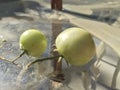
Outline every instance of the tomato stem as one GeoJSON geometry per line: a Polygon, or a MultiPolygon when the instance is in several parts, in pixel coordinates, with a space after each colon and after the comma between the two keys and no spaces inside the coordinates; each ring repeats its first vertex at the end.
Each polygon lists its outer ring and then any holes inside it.
{"type": "Polygon", "coordinates": [[[54,58],[63,57],[61,55],[57,55],[57,56],[46,57],[46,58],[37,59],[31,62],[26,65],[26,68],[28,68],[35,63],[44,61],[51,60],[56,59],[54,58]]]}
{"type": "Polygon", "coordinates": [[[15,59],[11,61],[13,63],[21,57],[28,51],[24,50],[21,54],[18,55],[15,59]]]}

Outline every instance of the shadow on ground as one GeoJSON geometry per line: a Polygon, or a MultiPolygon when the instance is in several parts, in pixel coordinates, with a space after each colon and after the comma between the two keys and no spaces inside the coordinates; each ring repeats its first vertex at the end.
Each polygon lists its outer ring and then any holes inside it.
{"type": "MultiPolygon", "coordinates": [[[[19,19],[28,19],[28,17],[26,16],[19,16],[15,13],[27,13],[26,9],[27,10],[28,9],[36,11],[40,11],[42,7],[43,6],[38,3],[34,1],[29,1],[15,0],[10,1],[12,0],[4,0],[6,1],[1,0],[0,3],[0,19],[8,17],[13,17],[19,19]]],[[[30,17],[29,18],[30,20],[30,17]]]]}

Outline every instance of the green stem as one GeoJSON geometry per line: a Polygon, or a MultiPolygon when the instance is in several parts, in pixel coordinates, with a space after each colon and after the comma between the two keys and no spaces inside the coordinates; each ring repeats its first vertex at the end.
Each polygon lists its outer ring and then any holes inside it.
{"type": "Polygon", "coordinates": [[[25,50],[13,60],[11,62],[13,63],[21,57],[27,52],[25,50]]]}
{"type": "Polygon", "coordinates": [[[26,65],[26,68],[28,68],[35,63],[45,61],[54,59],[59,57],[63,57],[60,55],[56,55],[58,56],[53,56],[45,58],[34,60],[36,61],[31,62],[26,65]]]}

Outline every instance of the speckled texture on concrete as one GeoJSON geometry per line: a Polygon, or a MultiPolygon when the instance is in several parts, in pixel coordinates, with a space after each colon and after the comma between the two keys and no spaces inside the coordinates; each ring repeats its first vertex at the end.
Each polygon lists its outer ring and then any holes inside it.
{"type": "MultiPolygon", "coordinates": [[[[44,0],[46,1],[40,0],[24,0],[21,2],[16,2],[4,3],[0,4],[0,36],[4,36],[2,37],[8,41],[6,43],[5,41],[0,49],[0,56],[2,56],[9,59],[10,60],[14,58],[20,53],[19,46],[19,38],[22,32],[30,28],[39,29],[46,35],[49,42],[48,47],[46,51],[43,56],[47,56],[51,49],[51,38],[52,34],[51,29],[51,21],[45,19],[49,14],[51,12],[44,12],[43,10],[49,9],[49,0],[44,0]],[[41,6],[43,5],[47,5],[45,7],[41,6]]],[[[66,81],[63,86],[58,89],[52,88],[51,87],[51,81],[47,78],[44,76],[46,75],[52,71],[52,69],[51,62],[47,61],[40,64],[40,69],[39,67],[40,72],[40,76],[36,75],[37,70],[34,70],[34,67],[31,67],[30,70],[25,73],[19,82],[19,83],[15,81],[17,80],[21,70],[21,68],[16,67],[16,66],[9,63],[1,60],[0,63],[0,90],[50,90],[84,90],[81,77],[81,73],[80,70],[73,67],[66,68],[66,64],[64,68],[66,81]]],[[[99,78],[100,83],[97,83],[97,90],[106,90],[111,89],[106,86],[110,86],[112,77],[114,71],[114,67],[110,65],[103,62],[100,62],[101,66],[100,67],[100,72],[101,74],[99,78]]],[[[94,3],[91,1],[92,2],[81,0],[82,1],[75,0],[73,4],[73,0],[69,0],[71,1],[71,3],[64,0],[64,8],[69,9],[71,9],[72,6],[77,8],[79,7],[75,5],[80,3],[80,5],[84,4],[85,5],[87,9],[91,6],[90,13],[93,9],[97,8],[98,3],[101,3],[99,2],[94,3]],[[71,7],[68,6],[72,5],[71,6],[71,7]],[[89,7],[86,6],[88,5],[89,7]],[[93,3],[93,7],[92,6],[93,3]]],[[[104,59],[114,64],[118,61],[114,61],[114,59],[118,60],[118,58],[112,49],[107,46],[106,47],[106,53],[103,58],[104,59]]],[[[16,62],[23,66],[27,65],[26,64],[34,59],[25,55],[21,58],[16,62]]],[[[107,0],[102,0],[101,2],[102,6],[105,3],[117,5],[117,1],[112,2],[112,1],[107,2],[107,0]]],[[[112,22],[113,26],[115,26],[119,27],[118,22],[119,24],[119,20],[116,20],[116,22],[112,22]]],[[[119,88],[120,90],[119,82],[120,84],[120,74],[118,77],[117,84],[117,88],[119,88]]],[[[71,25],[65,23],[63,28],[71,27],[69,26],[71,25]]],[[[100,41],[99,40],[95,39],[96,46],[100,41]]],[[[87,14],[89,13],[85,13],[83,14],[87,14]]],[[[82,7],[86,8],[83,6],[82,6],[82,7]]],[[[104,15],[103,12],[102,15],[104,15]]]]}

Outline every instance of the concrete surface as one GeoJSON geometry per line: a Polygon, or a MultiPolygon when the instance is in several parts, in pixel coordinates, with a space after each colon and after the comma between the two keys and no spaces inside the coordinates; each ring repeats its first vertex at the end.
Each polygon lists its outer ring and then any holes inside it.
{"type": "MultiPolygon", "coordinates": [[[[40,3],[32,2],[25,2],[24,4],[16,2],[9,4],[9,6],[13,8],[9,9],[5,3],[1,5],[0,5],[2,13],[0,11],[0,19],[1,17],[0,24],[0,36],[4,36],[2,37],[8,41],[4,43],[3,42],[3,47],[0,48],[0,56],[7,58],[11,60],[12,59],[20,53],[19,47],[19,43],[18,43],[20,35],[22,32],[30,28],[40,29],[47,37],[49,41],[49,44],[44,56],[48,56],[47,52],[50,52],[52,32],[51,31],[51,22],[47,21],[47,20],[45,16],[48,16],[44,14],[48,14],[51,12],[46,12],[42,11],[50,8],[49,4],[49,0],[42,1],[34,0],[39,2],[40,3]],[[42,7],[43,4],[47,8],[42,7]],[[18,7],[15,6],[20,6],[18,7]]],[[[18,85],[16,81],[21,70],[21,68],[17,68],[17,67],[7,62],[1,60],[0,63],[0,90],[49,90],[84,90],[83,86],[82,81],[81,73],[79,68],[69,67],[64,69],[66,81],[60,88],[56,89],[51,87],[51,81],[44,76],[46,75],[52,71],[52,69],[51,62],[45,62],[41,64],[41,73],[40,78],[37,78],[39,77],[35,75],[37,71],[33,69],[35,68],[30,68],[30,71],[25,73],[25,75],[23,75],[22,80],[19,81],[21,84],[18,85]]],[[[106,63],[101,61],[100,64],[100,70],[101,76],[100,74],[99,81],[101,81],[97,83],[97,89],[95,90],[113,90],[109,88],[109,87],[111,83],[112,77],[115,67],[112,66],[106,63]]],[[[83,2],[85,1],[83,0],[80,1],[76,0],[73,3],[73,0],[69,0],[72,2],[68,2],[64,0],[65,5],[64,6],[65,8],[70,10],[72,9],[69,4],[73,4],[71,6],[78,8],[79,7],[75,5],[80,3],[81,6],[84,3],[85,6],[90,6],[85,9],[89,12],[85,13],[82,7],[81,11],[82,13],[91,15],[92,11],[93,12],[91,8],[88,8],[94,6],[94,8],[98,8],[96,4],[101,3],[97,1],[93,3],[94,2],[91,2],[95,0],[83,2]]],[[[116,55],[112,49],[107,46],[106,51],[106,52],[103,58],[104,59],[112,63],[112,64],[116,64],[117,61],[113,61],[118,59],[117,55],[116,55]]],[[[29,62],[35,59],[31,58],[25,55],[16,62],[23,66],[24,66],[29,62]]],[[[119,74],[117,82],[117,88],[120,89],[119,82],[120,84],[120,74],[119,74]]],[[[106,0],[102,0],[101,5],[110,3],[110,1],[106,0]]],[[[111,7],[113,2],[117,7],[117,1],[111,1],[111,7]]],[[[98,45],[100,41],[96,39],[95,40],[96,45],[98,45]]],[[[65,23],[64,28],[70,27],[70,25],[66,24],[65,23]]],[[[119,27],[119,24],[115,26],[119,27]]]]}

